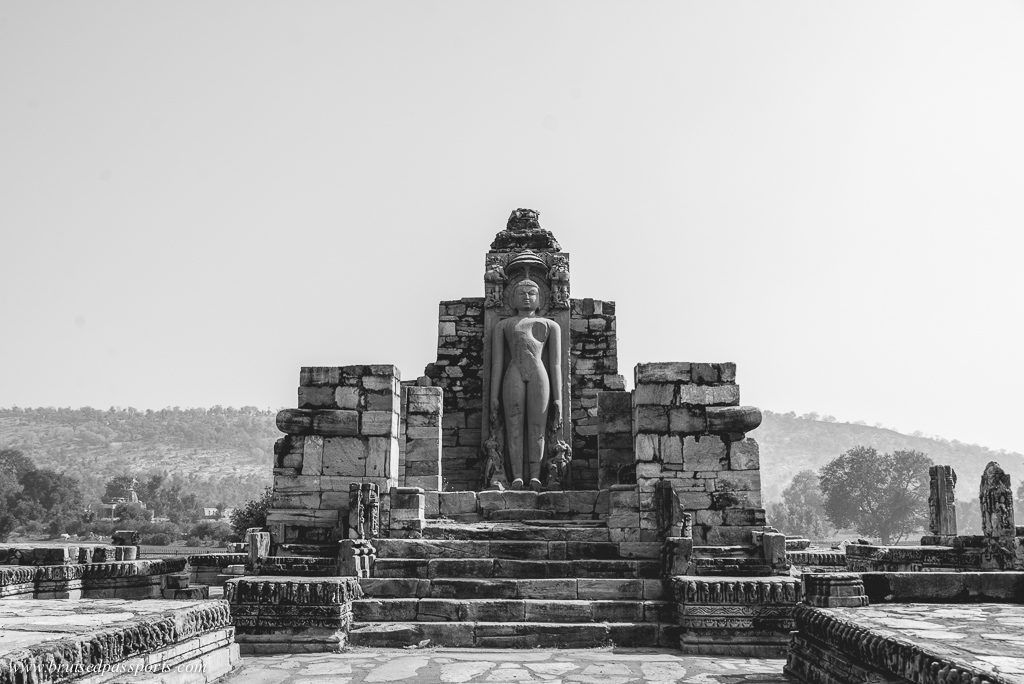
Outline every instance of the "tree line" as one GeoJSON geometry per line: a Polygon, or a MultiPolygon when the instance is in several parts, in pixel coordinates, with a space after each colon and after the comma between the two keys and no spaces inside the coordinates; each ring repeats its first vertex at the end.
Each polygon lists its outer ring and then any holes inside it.
{"type": "MultiPolygon", "coordinates": [[[[929,521],[928,502],[930,487],[929,469],[934,463],[925,453],[913,450],[895,450],[890,453],[882,453],[870,446],[855,446],[817,470],[805,469],[798,472],[783,491],[781,501],[768,506],[769,523],[787,533],[821,540],[843,532],[880,539],[882,544],[896,543],[926,529],[929,521]]],[[[980,533],[980,504],[976,501],[957,501],[959,533],[980,533]]],[[[1017,504],[1024,498],[1024,483],[1017,490],[1017,504]]],[[[975,484],[961,481],[973,493],[977,491],[975,484]]]]}

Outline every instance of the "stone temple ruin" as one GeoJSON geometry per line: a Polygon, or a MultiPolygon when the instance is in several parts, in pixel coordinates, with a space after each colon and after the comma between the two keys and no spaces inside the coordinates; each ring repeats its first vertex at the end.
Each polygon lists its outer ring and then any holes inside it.
{"type": "Polygon", "coordinates": [[[202,660],[223,673],[243,654],[331,652],[349,645],[518,648],[659,645],[691,654],[788,658],[784,672],[801,681],[825,684],[883,681],[929,684],[1024,681],[1024,643],[1012,631],[1024,621],[1024,529],[1014,526],[1009,478],[991,463],[981,486],[984,535],[958,537],[953,493],[957,477],[947,465],[932,468],[931,530],[918,547],[848,544],[843,550],[817,549],[768,525],[762,506],[758,444],[750,435],[762,422],[759,409],[741,406],[735,364],[675,361],[637,364],[631,392],[618,369],[615,303],[572,296],[570,258],[532,210],[518,209],[483,257],[483,295],[440,302],[436,358],[419,378],[406,379],[390,364],[304,367],[300,371],[297,407],[279,412],[272,501],[265,529],[255,528],[229,553],[192,556],[185,562],[136,560],[130,535],[117,538],[121,545],[55,559],[52,550],[12,550],[0,572],[0,597],[86,599],[92,585],[95,598],[162,598],[181,604],[174,619],[193,626],[158,638],[134,622],[105,637],[138,646],[118,657],[113,648],[54,653],[55,646],[0,653],[0,684],[19,682],[55,658],[102,663],[141,657],[202,660]],[[226,601],[207,599],[209,585],[224,585],[226,601]],[[119,576],[107,584],[63,578],[119,576]]]}

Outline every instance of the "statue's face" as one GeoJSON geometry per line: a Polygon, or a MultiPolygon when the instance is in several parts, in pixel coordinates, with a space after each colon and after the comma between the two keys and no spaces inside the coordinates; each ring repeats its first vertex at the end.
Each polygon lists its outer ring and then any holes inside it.
{"type": "Polygon", "coordinates": [[[535,311],[539,304],[539,289],[534,286],[523,286],[516,289],[516,303],[519,310],[535,311]]]}

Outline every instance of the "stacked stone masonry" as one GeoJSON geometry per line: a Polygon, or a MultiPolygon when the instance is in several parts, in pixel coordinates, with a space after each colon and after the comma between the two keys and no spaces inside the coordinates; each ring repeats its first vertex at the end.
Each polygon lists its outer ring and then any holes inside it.
{"type": "MultiPolygon", "coordinates": [[[[426,367],[425,374],[434,386],[443,389],[443,485],[445,490],[474,490],[480,487],[481,467],[480,463],[484,310],[484,298],[465,298],[440,302],[439,312],[437,360],[426,367]]],[[[615,303],[589,299],[572,299],[570,306],[570,326],[571,406],[573,461],[573,488],[593,489],[599,486],[598,461],[598,394],[603,391],[622,391],[625,383],[618,373],[615,303]]]]}
{"type": "Polygon", "coordinates": [[[735,365],[731,363],[653,363],[637,365],[635,374],[636,388],[633,394],[633,422],[637,480],[641,492],[651,492],[659,479],[667,479],[678,494],[682,508],[693,513],[693,543],[725,545],[750,543],[750,530],[761,528],[766,524],[762,507],[758,446],[744,434],[760,425],[760,412],[754,408],[739,406],[739,387],[735,383],[735,365]]]}
{"type": "Polygon", "coordinates": [[[277,418],[278,428],[287,435],[275,444],[275,463],[272,508],[267,518],[278,555],[327,555],[315,552],[318,547],[329,547],[330,555],[335,553],[337,540],[343,536],[348,512],[350,484],[375,483],[383,494],[399,481],[399,454],[400,380],[397,368],[391,365],[303,367],[298,394],[299,408],[280,411],[277,418]]]}

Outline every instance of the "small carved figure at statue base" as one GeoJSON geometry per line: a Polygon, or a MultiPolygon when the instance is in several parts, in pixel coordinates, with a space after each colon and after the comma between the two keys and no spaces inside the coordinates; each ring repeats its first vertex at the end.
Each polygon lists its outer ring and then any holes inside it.
{"type": "Polygon", "coordinates": [[[483,466],[482,489],[493,489],[499,491],[504,491],[507,482],[505,474],[504,463],[495,429],[492,425],[491,434],[483,444],[482,449],[484,453],[483,466]]]}
{"type": "Polygon", "coordinates": [[[572,457],[572,448],[563,440],[559,439],[551,444],[549,448],[549,453],[543,469],[546,476],[546,490],[561,490],[571,488],[571,472],[570,468],[572,457]]]}

